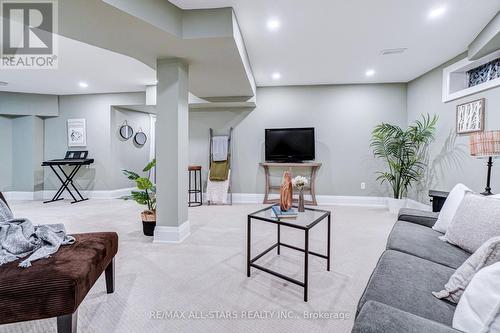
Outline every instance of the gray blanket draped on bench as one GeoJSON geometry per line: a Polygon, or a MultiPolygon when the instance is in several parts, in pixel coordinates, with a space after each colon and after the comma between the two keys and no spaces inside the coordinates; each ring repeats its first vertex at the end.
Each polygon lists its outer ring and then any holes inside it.
{"type": "Polygon", "coordinates": [[[19,264],[20,267],[27,267],[31,266],[31,262],[42,258],[46,258],[57,252],[60,246],[75,243],[74,237],[67,235],[63,224],[41,225],[37,226],[33,225],[29,219],[15,219],[11,211],[4,202],[0,199],[0,266],[7,263],[23,258],[28,257],[19,264]]]}

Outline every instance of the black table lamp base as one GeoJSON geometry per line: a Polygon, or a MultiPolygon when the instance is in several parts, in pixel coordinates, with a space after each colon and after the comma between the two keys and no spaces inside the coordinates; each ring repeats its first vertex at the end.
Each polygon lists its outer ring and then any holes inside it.
{"type": "Polygon", "coordinates": [[[494,194],[491,191],[490,183],[491,177],[491,169],[493,165],[493,158],[491,157],[489,157],[487,164],[488,168],[487,177],[487,182],[486,186],[485,191],[480,194],[487,196],[494,194]]]}

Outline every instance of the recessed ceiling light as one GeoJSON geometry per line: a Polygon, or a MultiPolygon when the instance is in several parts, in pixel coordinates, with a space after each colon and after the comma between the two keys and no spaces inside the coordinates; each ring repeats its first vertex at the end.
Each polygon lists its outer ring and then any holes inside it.
{"type": "Polygon", "coordinates": [[[87,88],[88,86],[89,85],[85,82],[80,82],[78,83],[79,87],[83,88],[87,88]]]}
{"type": "Polygon", "coordinates": [[[366,71],[365,74],[367,77],[370,77],[374,75],[375,74],[375,70],[371,69],[370,69],[366,71]]]}
{"type": "Polygon", "coordinates": [[[437,7],[430,10],[428,17],[431,19],[433,19],[442,16],[446,11],[446,7],[444,6],[440,6],[442,7],[437,7]]]}
{"type": "Polygon", "coordinates": [[[278,72],[276,72],[272,74],[272,79],[277,80],[279,80],[281,78],[281,74],[278,72]]]}
{"type": "Polygon", "coordinates": [[[279,29],[281,25],[281,22],[277,19],[271,19],[267,21],[267,26],[269,30],[274,31],[279,29]]]}

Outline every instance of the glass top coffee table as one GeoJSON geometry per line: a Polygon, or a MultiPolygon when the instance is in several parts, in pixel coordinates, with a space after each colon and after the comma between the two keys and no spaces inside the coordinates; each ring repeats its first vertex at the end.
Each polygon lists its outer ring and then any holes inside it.
{"type": "Polygon", "coordinates": [[[275,216],[272,210],[272,206],[265,208],[248,215],[247,222],[247,276],[250,277],[251,267],[258,269],[290,282],[300,286],[304,288],[304,301],[307,302],[308,298],[308,258],[310,254],[327,260],[327,271],[330,271],[331,212],[323,210],[309,208],[305,208],[305,212],[301,213],[295,218],[279,218],[275,216]],[[304,253],[304,280],[300,281],[255,263],[256,261],[277,247],[277,254],[280,255],[280,248],[281,246],[296,250],[304,253]],[[252,228],[251,227],[252,220],[257,220],[277,225],[277,242],[264,251],[252,258],[251,251],[252,228]],[[326,255],[314,252],[309,250],[309,231],[317,224],[326,219],[327,221],[327,244],[326,255]],[[305,245],[304,249],[281,242],[280,233],[281,226],[304,230],[305,245]]]}

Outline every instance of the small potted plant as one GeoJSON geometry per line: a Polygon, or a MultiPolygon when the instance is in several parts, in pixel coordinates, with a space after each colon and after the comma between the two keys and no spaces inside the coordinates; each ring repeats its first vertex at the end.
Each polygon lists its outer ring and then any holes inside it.
{"type": "Polygon", "coordinates": [[[305,212],[304,201],[304,189],[308,182],[307,178],[299,175],[299,176],[294,177],[292,180],[292,184],[299,192],[298,207],[298,211],[301,212],[305,212]]]}
{"type": "Polygon", "coordinates": [[[125,201],[131,199],[137,202],[138,204],[147,206],[147,210],[145,210],[141,213],[144,235],[153,237],[156,224],[156,187],[151,180],[151,169],[156,166],[156,159],[151,160],[142,171],[147,174],[147,176],[141,177],[138,173],[131,171],[123,170],[124,175],[128,177],[128,179],[135,181],[138,191],[132,191],[130,196],[124,197],[125,201]]]}

